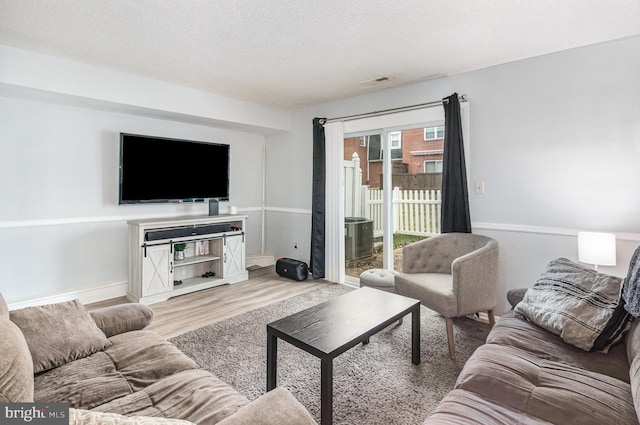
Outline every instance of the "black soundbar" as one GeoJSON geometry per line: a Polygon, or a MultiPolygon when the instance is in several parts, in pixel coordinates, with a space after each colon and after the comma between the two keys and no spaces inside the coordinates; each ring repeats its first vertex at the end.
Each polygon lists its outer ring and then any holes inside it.
{"type": "Polygon", "coordinates": [[[220,223],[222,224],[204,225],[200,226],[176,228],[170,229],[151,231],[145,233],[145,241],[152,241],[166,239],[173,239],[194,236],[227,232],[231,230],[231,223],[220,223]]]}

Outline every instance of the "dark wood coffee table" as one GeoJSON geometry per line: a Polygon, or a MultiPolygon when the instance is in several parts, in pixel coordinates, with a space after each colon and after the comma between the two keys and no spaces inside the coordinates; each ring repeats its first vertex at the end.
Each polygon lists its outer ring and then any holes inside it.
{"type": "Polygon", "coordinates": [[[420,364],[420,302],[414,299],[370,288],[364,287],[268,324],[267,329],[267,392],[276,387],[277,365],[277,339],[279,338],[321,359],[321,425],[332,425],[333,413],[333,359],[344,352],[360,343],[368,343],[371,336],[410,313],[412,317],[412,364],[420,364]]]}

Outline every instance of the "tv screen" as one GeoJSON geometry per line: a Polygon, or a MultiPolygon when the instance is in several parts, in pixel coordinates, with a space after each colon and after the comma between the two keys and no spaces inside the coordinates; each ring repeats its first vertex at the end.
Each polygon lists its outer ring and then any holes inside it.
{"type": "Polygon", "coordinates": [[[120,133],[120,161],[119,204],[170,202],[193,202],[208,199],[229,200],[229,160],[230,146],[226,144],[211,143],[120,133]]]}

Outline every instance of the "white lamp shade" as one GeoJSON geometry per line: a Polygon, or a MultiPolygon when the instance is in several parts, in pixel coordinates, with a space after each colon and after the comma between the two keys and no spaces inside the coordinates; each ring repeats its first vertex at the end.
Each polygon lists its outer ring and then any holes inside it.
{"type": "Polygon", "coordinates": [[[578,232],[578,260],[583,263],[607,266],[616,266],[616,242],[615,235],[610,233],[582,232],[578,232]]]}

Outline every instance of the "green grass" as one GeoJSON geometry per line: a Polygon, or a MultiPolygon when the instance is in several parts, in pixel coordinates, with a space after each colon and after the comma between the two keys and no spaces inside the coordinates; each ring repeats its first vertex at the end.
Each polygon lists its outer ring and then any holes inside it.
{"type": "Polygon", "coordinates": [[[425,239],[425,237],[411,235],[399,234],[394,234],[394,248],[396,248],[401,247],[414,242],[425,239]]]}
{"type": "MultiPolygon", "coordinates": [[[[425,237],[411,235],[401,234],[394,234],[394,249],[397,248],[402,247],[411,243],[425,239],[425,237]]],[[[374,242],[381,243],[382,241],[382,237],[374,238],[374,242]]],[[[381,246],[377,249],[380,251],[383,250],[381,246]]]]}

